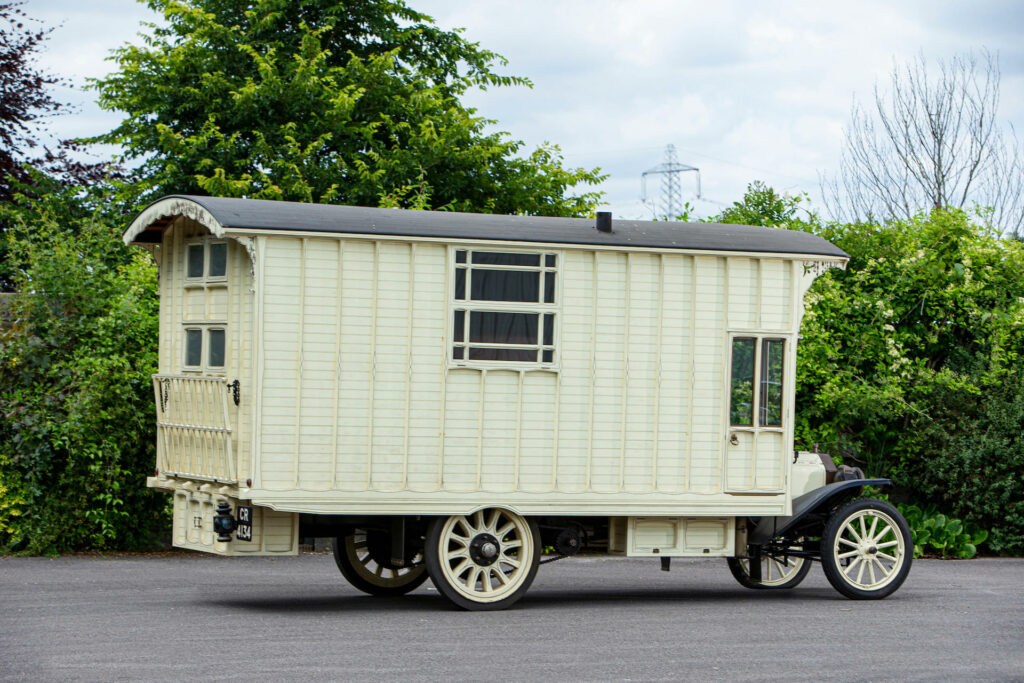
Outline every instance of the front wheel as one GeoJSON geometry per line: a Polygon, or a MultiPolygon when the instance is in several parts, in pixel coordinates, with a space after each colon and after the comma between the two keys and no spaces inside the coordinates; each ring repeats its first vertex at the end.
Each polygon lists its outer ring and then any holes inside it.
{"type": "Polygon", "coordinates": [[[504,509],[490,508],[466,516],[460,515],[437,519],[429,526],[425,548],[425,558],[429,574],[438,591],[460,608],[476,611],[506,609],[524,595],[534,579],[539,563],[541,548],[539,529],[536,523],[504,509]]]}
{"type": "Polygon", "coordinates": [[[825,525],[820,548],[822,565],[828,581],[839,592],[850,599],[882,599],[901,587],[909,572],[912,560],[913,543],[910,529],[903,517],[891,504],[875,499],[856,499],[841,506],[831,515],[825,525]]]}
{"type": "Polygon", "coordinates": [[[760,559],[761,567],[761,581],[756,581],[751,578],[749,569],[751,560],[744,558],[727,558],[729,569],[738,582],[745,587],[753,589],[792,589],[805,579],[811,568],[811,561],[802,557],[777,557],[767,554],[762,554],[760,559]]]}
{"type": "Polygon", "coordinates": [[[427,578],[426,568],[421,553],[407,558],[406,566],[398,567],[392,564],[390,557],[391,539],[390,533],[380,530],[354,529],[346,536],[335,538],[332,543],[335,561],[340,571],[351,584],[360,591],[379,597],[394,597],[404,595],[421,585],[427,578]]]}

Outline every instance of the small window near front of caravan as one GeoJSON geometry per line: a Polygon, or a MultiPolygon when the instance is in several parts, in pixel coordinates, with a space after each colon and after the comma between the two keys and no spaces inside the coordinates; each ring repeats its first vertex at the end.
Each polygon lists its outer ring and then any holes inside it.
{"type": "Polygon", "coordinates": [[[552,364],[555,360],[556,291],[558,254],[458,249],[454,253],[453,316],[452,359],[460,364],[478,362],[552,364]]]}
{"type": "Polygon", "coordinates": [[[765,427],[782,427],[782,403],[783,361],[784,341],[780,339],[762,339],[761,344],[761,369],[759,387],[759,425],[765,427]]]}
{"type": "Polygon", "coordinates": [[[731,384],[730,424],[734,426],[753,426],[753,389],[754,367],[754,351],[757,340],[752,338],[734,338],[732,345],[731,384]]]}
{"type": "Polygon", "coordinates": [[[785,340],[774,338],[748,337],[734,337],[732,341],[730,383],[730,425],[734,427],[782,428],[783,394],[783,376],[785,340]]]}

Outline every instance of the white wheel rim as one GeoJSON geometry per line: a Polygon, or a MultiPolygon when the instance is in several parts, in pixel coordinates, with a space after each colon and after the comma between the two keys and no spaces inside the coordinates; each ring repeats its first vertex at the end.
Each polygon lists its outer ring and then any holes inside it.
{"type": "Polygon", "coordinates": [[[878,590],[892,582],[897,576],[904,563],[906,550],[902,533],[895,520],[884,512],[874,509],[866,509],[854,513],[843,522],[833,544],[832,552],[841,575],[849,585],[862,590],[878,590]]]}
{"type": "Polygon", "coordinates": [[[359,576],[371,584],[382,587],[398,587],[406,584],[420,576],[425,570],[421,554],[414,557],[411,566],[396,569],[380,564],[374,560],[369,550],[366,531],[357,529],[354,534],[347,536],[344,540],[344,551],[351,565],[359,576]]]}
{"type": "Polygon", "coordinates": [[[454,516],[448,519],[441,530],[439,541],[439,561],[445,581],[460,594],[476,602],[492,602],[500,600],[515,592],[528,577],[535,551],[532,533],[528,524],[522,517],[504,510],[493,508],[479,511],[469,516],[454,516]],[[498,540],[497,557],[491,564],[482,564],[474,559],[470,551],[470,544],[479,534],[487,534],[498,540]]]}
{"type": "MultiPolygon", "coordinates": [[[[758,585],[769,586],[783,585],[793,578],[805,562],[804,558],[798,557],[789,557],[786,561],[765,555],[761,556],[761,579],[758,585]]],[[[745,574],[750,577],[750,559],[740,559],[739,562],[745,574]]]]}

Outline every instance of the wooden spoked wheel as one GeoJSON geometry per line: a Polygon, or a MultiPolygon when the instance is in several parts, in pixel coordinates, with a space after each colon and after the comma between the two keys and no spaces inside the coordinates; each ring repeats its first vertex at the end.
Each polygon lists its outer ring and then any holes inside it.
{"type": "Polygon", "coordinates": [[[805,579],[811,568],[811,561],[801,557],[792,557],[784,558],[762,554],[760,561],[761,565],[761,577],[760,581],[753,580],[750,575],[750,560],[745,558],[728,558],[727,562],[731,572],[738,582],[745,587],[755,589],[792,589],[805,579]]]}
{"type": "Polygon", "coordinates": [[[334,557],[339,570],[354,587],[368,594],[385,597],[404,595],[421,585],[428,577],[421,552],[414,555],[404,566],[398,567],[393,564],[388,556],[390,551],[390,534],[384,531],[359,529],[354,529],[350,535],[333,539],[333,549],[334,557]]]}
{"type": "Polygon", "coordinates": [[[827,521],[821,543],[821,556],[823,568],[829,581],[835,589],[847,597],[855,599],[879,599],[891,594],[902,584],[909,572],[912,560],[913,543],[909,526],[897,510],[886,502],[873,499],[857,499],[842,505],[827,521]]]}
{"type": "Polygon", "coordinates": [[[520,515],[500,508],[490,508],[477,511],[470,515],[457,515],[436,520],[429,528],[425,550],[427,566],[433,582],[439,591],[459,607],[470,610],[493,610],[506,608],[522,597],[532,582],[538,567],[541,550],[538,526],[520,515]]]}

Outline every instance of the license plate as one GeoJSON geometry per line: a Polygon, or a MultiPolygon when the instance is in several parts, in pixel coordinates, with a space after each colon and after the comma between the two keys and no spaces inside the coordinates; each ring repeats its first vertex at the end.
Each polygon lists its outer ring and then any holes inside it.
{"type": "Polygon", "coordinates": [[[236,529],[235,536],[237,540],[248,541],[252,541],[252,506],[237,506],[236,511],[236,529]]]}

